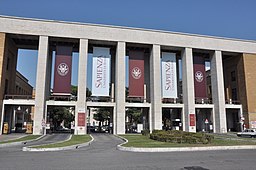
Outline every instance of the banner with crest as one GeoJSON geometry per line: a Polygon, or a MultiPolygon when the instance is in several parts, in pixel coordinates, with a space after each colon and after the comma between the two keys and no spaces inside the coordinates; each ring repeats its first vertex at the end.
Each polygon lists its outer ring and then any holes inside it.
{"type": "Polygon", "coordinates": [[[194,77],[194,81],[195,97],[198,98],[207,98],[206,83],[206,76],[205,65],[205,61],[204,57],[200,56],[194,56],[193,59],[194,77]]]}
{"type": "Polygon", "coordinates": [[[68,46],[56,46],[55,66],[54,76],[54,80],[53,93],[55,95],[71,95],[71,80],[72,62],[72,47],[68,46]]]}
{"type": "Polygon", "coordinates": [[[129,53],[129,97],[144,97],[144,53],[145,52],[141,51],[130,50],[129,53]]]}

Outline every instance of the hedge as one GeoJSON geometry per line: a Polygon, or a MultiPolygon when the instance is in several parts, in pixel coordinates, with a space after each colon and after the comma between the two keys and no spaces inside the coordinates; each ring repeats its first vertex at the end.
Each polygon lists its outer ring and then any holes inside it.
{"type": "Polygon", "coordinates": [[[214,137],[211,135],[210,135],[203,133],[196,133],[188,132],[173,130],[163,131],[165,130],[153,130],[153,131],[150,135],[150,137],[151,139],[163,142],[181,143],[198,144],[206,144],[211,143],[214,137]]]}

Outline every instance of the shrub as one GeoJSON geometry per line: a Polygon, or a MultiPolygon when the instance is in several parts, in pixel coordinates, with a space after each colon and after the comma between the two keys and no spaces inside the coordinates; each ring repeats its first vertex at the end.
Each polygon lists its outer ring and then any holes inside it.
{"type": "Polygon", "coordinates": [[[152,134],[150,134],[150,137],[151,139],[163,142],[181,143],[198,144],[206,144],[211,143],[214,137],[211,135],[210,135],[203,133],[196,133],[188,132],[173,130],[164,131],[162,130],[153,130],[152,134]]]}
{"type": "Polygon", "coordinates": [[[141,131],[142,135],[147,136],[149,136],[150,132],[148,129],[143,130],[141,131]]]}

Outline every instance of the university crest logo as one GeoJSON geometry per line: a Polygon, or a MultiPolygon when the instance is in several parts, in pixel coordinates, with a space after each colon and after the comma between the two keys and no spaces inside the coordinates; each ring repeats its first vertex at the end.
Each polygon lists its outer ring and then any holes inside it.
{"type": "Polygon", "coordinates": [[[203,78],[203,73],[201,71],[197,71],[195,74],[195,78],[198,83],[199,81],[199,83],[203,81],[204,77],[203,78]]]}
{"type": "Polygon", "coordinates": [[[69,70],[69,68],[67,64],[66,63],[62,63],[58,65],[57,70],[58,74],[61,76],[66,76],[68,74],[69,70]]]}
{"type": "Polygon", "coordinates": [[[135,79],[140,79],[141,75],[141,71],[138,67],[134,67],[132,70],[132,77],[135,79]]]}

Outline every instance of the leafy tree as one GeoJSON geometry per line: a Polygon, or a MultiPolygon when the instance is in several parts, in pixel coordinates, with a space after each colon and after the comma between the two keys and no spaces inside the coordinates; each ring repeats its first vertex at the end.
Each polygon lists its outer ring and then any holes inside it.
{"type": "Polygon", "coordinates": [[[86,88],[86,95],[87,97],[91,97],[92,93],[89,89],[90,88],[86,88]]]}
{"type": "MultiPolygon", "coordinates": [[[[71,85],[71,94],[75,96],[77,96],[78,86],[71,85]]],[[[86,96],[89,97],[93,94],[92,93],[89,89],[90,88],[86,88],[86,96]]]]}
{"type": "Polygon", "coordinates": [[[77,91],[78,87],[73,85],[71,85],[71,94],[75,96],[77,96],[77,91]]]}
{"type": "Polygon", "coordinates": [[[110,108],[99,108],[98,110],[97,108],[97,112],[98,113],[94,114],[94,119],[98,121],[99,121],[99,126],[101,130],[101,126],[103,122],[109,120],[110,115],[111,111],[110,108]]]}
{"type": "Polygon", "coordinates": [[[125,96],[128,97],[129,95],[129,88],[127,87],[125,87],[125,96]]]}
{"type": "Polygon", "coordinates": [[[142,114],[141,109],[137,108],[128,108],[127,112],[127,116],[128,116],[130,121],[129,122],[133,124],[133,123],[138,124],[138,123],[142,123],[142,119],[140,118],[142,118],[142,114]]]}
{"type": "Polygon", "coordinates": [[[54,127],[55,129],[60,126],[60,125],[64,120],[64,126],[66,127],[70,127],[70,124],[73,120],[74,122],[75,117],[72,113],[72,112],[74,108],[70,109],[69,107],[51,107],[48,109],[51,114],[50,113],[50,118],[54,124],[54,127]]]}

